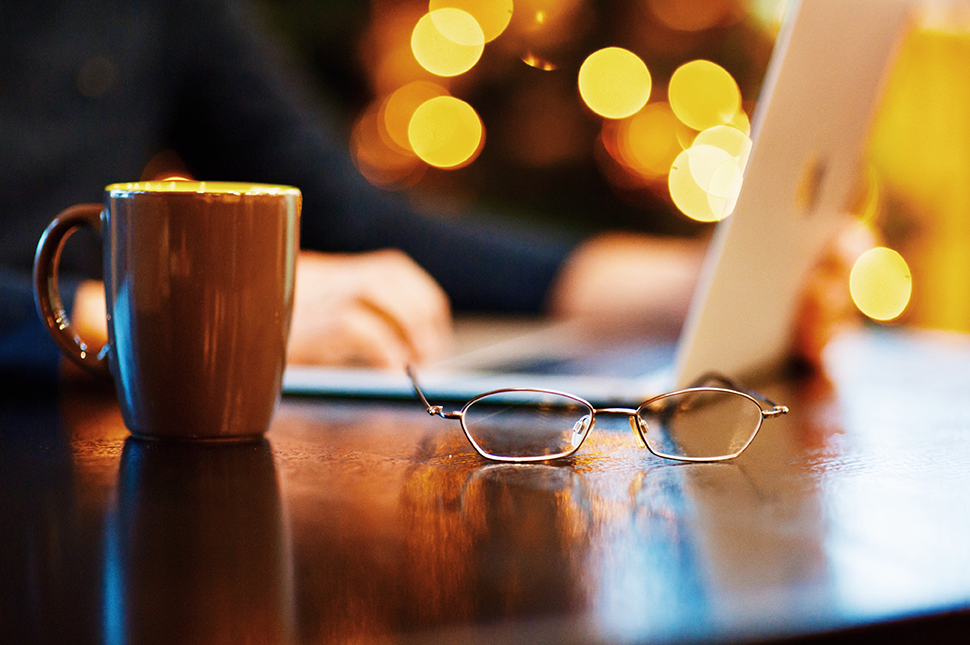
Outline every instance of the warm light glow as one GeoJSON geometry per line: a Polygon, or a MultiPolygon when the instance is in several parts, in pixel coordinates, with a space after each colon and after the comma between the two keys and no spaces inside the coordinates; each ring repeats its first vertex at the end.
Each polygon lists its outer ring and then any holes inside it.
{"type": "Polygon", "coordinates": [[[484,133],[482,123],[474,109],[468,104],[456,98],[448,96],[440,96],[427,101],[416,110],[410,122],[408,133],[411,146],[417,155],[428,164],[441,168],[453,168],[469,163],[481,149],[484,133]]]}
{"type": "Polygon", "coordinates": [[[529,52],[522,59],[526,64],[532,67],[546,71],[551,71],[557,69],[557,65],[547,60],[540,58],[529,52]]]}
{"type": "Polygon", "coordinates": [[[166,181],[152,180],[148,181],[116,183],[106,186],[104,190],[113,197],[123,197],[133,193],[159,192],[166,193],[196,193],[242,195],[281,195],[285,194],[300,195],[299,189],[291,186],[271,184],[257,184],[242,182],[182,180],[166,181]]]}
{"type": "Polygon", "coordinates": [[[751,140],[742,132],[732,126],[715,126],[698,134],[694,140],[693,145],[710,145],[724,150],[729,156],[737,159],[739,166],[743,169],[747,162],[752,145],[751,140]]]}
{"type": "Polygon", "coordinates": [[[668,185],[671,198],[679,210],[692,219],[704,222],[718,221],[721,217],[721,212],[716,212],[712,206],[709,193],[699,185],[695,179],[691,169],[691,150],[685,150],[678,155],[671,167],[668,179],[668,185]]]}
{"type": "Polygon", "coordinates": [[[435,97],[448,95],[447,90],[436,83],[424,81],[416,81],[403,86],[391,94],[383,103],[380,114],[383,130],[389,139],[391,144],[403,151],[413,152],[408,136],[408,129],[415,110],[425,102],[435,97]]]}
{"type": "Polygon", "coordinates": [[[907,312],[907,322],[916,326],[970,332],[970,188],[970,147],[967,143],[970,130],[970,85],[967,81],[967,71],[970,67],[970,18],[966,3],[929,3],[918,3],[916,24],[905,35],[874,119],[869,144],[869,157],[884,187],[886,211],[885,234],[900,246],[914,274],[914,287],[920,295],[907,312]]]}
{"type": "Polygon", "coordinates": [[[909,302],[912,289],[912,277],[907,263],[896,251],[883,247],[877,247],[865,252],[855,263],[850,274],[850,292],[857,307],[866,315],[875,320],[888,321],[898,317],[905,309],[909,302]]]}
{"type": "Polygon", "coordinates": [[[711,183],[716,170],[723,164],[731,159],[731,155],[721,148],[712,145],[700,144],[696,143],[687,150],[688,156],[688,163],[691,175],[695,182],[706,192],[710,192],[711,183]]]}
{"type": "Polygon", "coordinates": [[[880,213],[881,207],[881,194],[880,179],[876,171],[872,166],[868,166],[865,175],[865,187],[858,204],[852,210],[860,222],[870,228],[875,228],[876,224],[876,220],[880,213]]]}
{"type": "Polygon", "coordinates": [[[659,177],[667,174],[677,156],[683,149],[676,133],[684,127],[673,113],[666,102],[649,104],[632,116],[620,122],[620,128],[617,134],[617,144],[623,164],[642,175],[659,177]]]}
{"type": "Polygon", "coordinates": [[[728,123],[739,111],[741,98],[739,89],[733,77],[719,65],[706,60],[694,60],[679,67],[672,76],[668,88],[668,99],[674,112],[685,124],[697,130],[701,130],[728,123]]]}
{"type": "Polygon", "coordinates": [[[715,168],[711,175],[708,187],[709,202],[713,213],[719,213],[719,218],[722,219],[733,213],[741,188],[743,176],[743,169],[736,158],[731,158],[725,160],[715,168]]]}
{"type": "Polygon", "coordinates": [[[738,10],[736,0],[646,0],[646,3],[655,17],[669,28],[680,31],[700,31],[719,25],[734,16],[744,15],[738,10]]]}
{"type": "Polygon", "coordinates": [[[580,69],[578,81],[581,96],[591,110],[604,117],[616,119],[628,117],[642,108],[649,98],[652,83],[650,73],[641,59],[630,51],[617,47],[609,47],[593,53],[585,60],[580,69]]]}
{"type": "Polygon", "coordinates": [[[680,154],[672,166],[668,183],[672,199],[677,207],[687,216],[699,221],[715,221],[723,219],[733,212],[741,189],[743,173],[751,148],[751,141],[745,134],[730,126],[716,126],[699,133],[695,138],[692,146],[680,154]]]}
{"type": "Polygon", "coordinates": [[[785,13],[791,0],[749,0],[749,14],[754,24],[759,25],[762,30],[772,34],[777,34],[780,29],[785,13]]]}
{"type": "Polygon", "coordinates": [[[731,119],[726,124],[740,131],[747,136],[750,136],[750,120],[744,109],[739,109],[731,119]]]}
{"type": "Polygon", "coordinates": [[[462,10],[451,8],[445,8],[433,11],[425,15],[419,20],[412,33],[411,44],[412,51],[417,61],[430,72],[439,76],[447,77],[456,76],[469,70],[477,63],[484,49],[484,35],[480,26],[473,16],[462,10]]]}
{"type": "Polygon", "coordinates": [[[420,7],[407,3],[381,6],[380,12],[376,11],[366,34],[362,35],[361,47],[367,67],[367,74],[370,87],[375,97],[386,97],[398,88],[412,81],[428,78],[429,72],[420,65],[412,52],[411,39],[416,25],[425,12],[420,7]]]}
{"type": "Polygon", "coordinates": [[[476,20],[482,30],[485,43],[490,42],[500,35],[507,27],[512,17],[513,11],[513,0],[430,0],[430,12],[445,8],[455,8],[466,12],[476,20]]]}
{"type": "Polygon", "coordinates": [[[351,157],[357,170],[373,185],[386,189],[398,189],[413,185],[422,175],[426,168],[425,164],[412,152],[396,145],[390,139],[389,134],[382,126],[382,110],[373,107],[365,112],[356,122],[351,133],[350,144],[351,157]]]}

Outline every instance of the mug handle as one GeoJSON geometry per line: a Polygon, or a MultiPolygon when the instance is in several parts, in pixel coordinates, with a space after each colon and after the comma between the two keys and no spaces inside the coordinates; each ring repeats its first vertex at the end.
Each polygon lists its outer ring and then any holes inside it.
{"type": "Polygon", "coordinates": [[[58,274],[61,252],[68,237],[78,228],[89,227],[100,235],[102,204],[80,204],[65,209],[54,219],[41,236],[35,255],[33,274],[34,292],[38,313],[61,350],[72,360],[94,374],[110,376],[107,359],[108,347],[107,343],[96,352],[90,351],[89,347],[77,334],[63,306],[58,287],[58,274]]]}

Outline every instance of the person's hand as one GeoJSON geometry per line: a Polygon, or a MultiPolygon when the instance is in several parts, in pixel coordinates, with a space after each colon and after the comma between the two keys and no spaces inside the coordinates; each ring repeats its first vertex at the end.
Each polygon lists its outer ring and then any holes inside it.
{"type": "Polygon", "coordinates": [[[556,317],[581,320],[594,327],[623,328],[648,328],[676,333],[683,323],[702,264],[706,241],[655,237],[626,233],[606,233],[592,237],[577,248],[564,265],[553,287],[548,303],[550,313],[556,317]]]}
{"type": "Polygon", "coordinates": [[[447,297],[437,283],[407,255],[393,249],[359,254],[325,254],[302,251],[298,262],[294,313],[288,350],[288,362],[293,364],[360,365],[398,369],[409,362],[427,362],[442,355],[452,340],[450,307],[447,297]]]}
{"type": "Polygon", "coordinates": [[[854,221],[845,227],[834,238],[812,272],[803,290],[795,330],[792,351],[793,356],[816,370],[821,367],[823,350],[828,342],[838,334],[859,326],[864,318],[852,300],[849,288],[849,276],[854,263],[863,253],[876,245],[876,238],[869,228],[860,223],[854,221]]]}
{"type": "MultiPolygon", "coordinates": [[[[553,315],[573,319],[593,320],[598,325],[649,327],[654,332],[676,334],[682,326],[701,267],[706,242],[652,237],[633,234],[602,234],[581,245],[564,266],[551,294],[550,310],[553,315]]],[[[849,274],[856,259],[875,244],[874,236],[864,225],[853,222],[835,236],[804,287],[796,320],[791,355],[814,369],[820,367],[824,346],[837,334],[859,324],[862,319],[849,294],[849,274]]]]}

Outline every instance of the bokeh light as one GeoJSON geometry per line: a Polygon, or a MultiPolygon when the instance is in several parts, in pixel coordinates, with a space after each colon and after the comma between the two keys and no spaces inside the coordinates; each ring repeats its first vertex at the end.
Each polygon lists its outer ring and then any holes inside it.
{"type": "Polygon", "coordinates": [[[579,72],[578,83],[581,96],[592,111],[606,118],[618,119],[627,117],[635,113],[644,106],[649,98],[652,84],[650,73],[645,64],[636,54],[620,47],[609,47],[593,53],[583,63],[579,72]]]}
{"type": "Polygon", "coordinates": [[[361,35],[358,41],[368,70],[367,78],[371,96],[375,98],[388,96],[399,87],[413,81],[429,79],[431,75],[418,61],[413,52],[411,41],[416,24],[427,12],[427,5],[419,6],[405,3],[382,7],[380,11],[380,18],[370,22],[367,32],[361,35]]]}
{"type": "Polygon", "coordinates": [[[704,222],[718,221],[722,218],[720,212],[715,212],[711,204],[709,195],[705,189],[701,187],[694,178],[691,168],[690,157],[690,150],[685,150],[679,154],[672,165],[668,178],[668,184],[671,197],[676,207],[693,220],[704,222]]]}
{"type": "Polygon", "coordinates": [[[408,129],[409,141],[414,152],[424,161],[430,165],[440,168],[454,168],[465,165],[474,159],[480,151],[484,140],[484,131],[482,123],[474,109],[467,103],[451,96],[440,96],[427,101],[415,110],[408,129]]]}
{"type": "Polygon", "coordinates": [[[477,63],[483,52],[485,39],[481,28],[473,16],[463,10],[452,8],[443,8],[425,14],[418,22],[412,33],[411,48],[415,58],[425,69],[438,76],[449,77],[465,73],[477,63]]]}
{"type": "Polygon", "coordinates": [[[868,251],[858,258],[850,272],[850,293],[855,304],[866,316],[878,321],[890,321],[900,316],[908,305],[912,290],[912,278],[909,267],[900,254],[890,248],[876,247],[868,251]]]}
{"type": "Polygon", "coordinates": [[[450,8],[460,9],[473,17],[477,22],[483,33],[485,43],[490,42],[502,34],[508,25],[513,15],[513,0],[430,0],[429,10],[433,12],[439,9],[450,8]]]}
{"type": "Polygon", "coordinates": [[[677,156],[683,149],[677,133],[686,127],[678,120],[666,102],[651,103],[632,116],[621,121],[617,135],[617,147],[620,157],[619,161],[641,175],[656,177],[666,176],[677,156]]]}
{"type": "Polygon", "coordinates": [[[546,59],[540,57],[531,52],[527,52],[522,58],[523,62],[532,67],[545,71],[551,71],[556,69],[559,67],[554,63],[546,59]]]}
{"type": "Polygon", "coordinates": [[[696,130],[703,130],[730,122],[738,112],[741,106],[741,95],[736,81],[725,69],[710,61],[704,60],[694,60],[677,68],[671,77],[668,89],[668,99],[675,114],[686,124],[696,130]]]}
{"type": "Polygon", "coordinates": [[[383,126],[381,115],[381,106],[374,104],[357,119],[351,132],[350,143],[351,156],[356,168],[368,181],[376,186],[389,190],[397,190],[412,185],[419,180],[426,170],[425,164],[412,152],[391,144],[383,126]]]}
{"type": "Polygon", "coordinates": [[[654,16],[662,23],[674,30],[691,32],[709,29],[740,18],[744,14],[739,8],[740,3],[735,0],[646,0],[647,5],[654,16]]]}
{"type": "Polygon", "coordinates": [[[692,219],[703,222],[719,221],[732,213],[741,189],[743,173],[751,148],[751,140],[742,132],[729,126],[715,126],[698,134],[690,147],[679,154],[671,167],[668,183],[671,198],[679,210],[692,219]]]}
{"type": "Polygon", "coordinates": [[[735,114],[726,124],[742,132],[747,136],[750,136],[750,132],[751,128],[750,123],[750,119],[742,107],[735,114]]]}
{"type": "Polygon", "coordinates": [[[737,159],[739,164],[742,168],[746,165],[752,146],[750,138],[743,132],[731,126],[714,126],[698,134],[694,140],[692,145],[710,145],[725,151],[729,156],[737,159]]]}
{"type": "Polygon", "coordinates": [[[593,45],[585,38],[591,26],[592,9],[588,0],[515,0],[514,15],[502,39],[496,41],[497,48],[510,55],[515,56],[537,69],[550,70],[574,66],[578,56],[584,56],[592,50],[593,45]]]}
{"type": "Polygon", "coordinates": [[[415,81],[399,88],[390,95],[384,102],[381,108],[380,121],[392,145],[403,151],[413,152],[409,139],[408,131],[411,120],[416,109],[425,102],[435,97],[448,95],[448,91],[438,84],[426,81],[415,81]]]}

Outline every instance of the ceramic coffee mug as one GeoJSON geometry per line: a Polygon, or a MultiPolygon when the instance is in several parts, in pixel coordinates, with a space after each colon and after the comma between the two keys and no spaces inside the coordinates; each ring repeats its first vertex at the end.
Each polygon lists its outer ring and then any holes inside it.
{"type": "Polygon", "coordinates": [[[166,181],[112,184],[105,188],[105,204],[83,204],[66,209],[57,216],[42,236],[35,255],[34,286],[38,309],[53,336],[66,355],[89,370],[113,375],[125,424],[138,437],[228,441],[259,438],[267,430],[279,399],[294,297],[295,261],[299,246],[300,191],[293,187],[223,182],[166,181]],[[67,236],[80,227],[90,227],[101,234],[109,343],[95,352],[74,331],[63,307],[57,288],[58,259],[67,236]]]}

